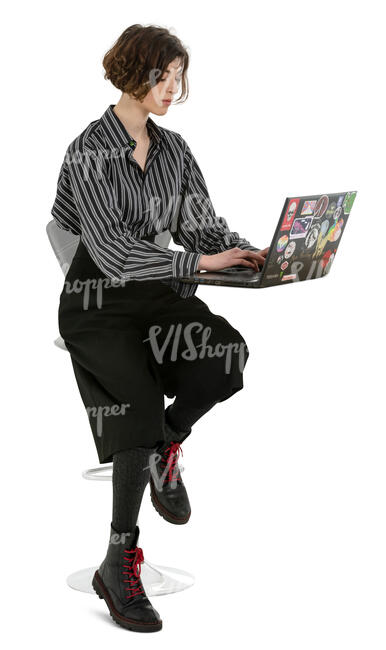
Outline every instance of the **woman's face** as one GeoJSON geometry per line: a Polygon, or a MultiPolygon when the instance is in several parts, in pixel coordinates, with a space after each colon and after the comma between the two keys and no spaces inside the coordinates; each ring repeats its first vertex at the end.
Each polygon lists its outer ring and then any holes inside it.
{"type": "MultiPolygon", "coordinates": [[[[146,110],[157,115],[165,115],[175,94],[179,91],[181,79],[181,62],[179,58],[177,58],[169,64],[166,71],[155,85],[150,90],[141,103],[146,110]]],[[[152,84],[152,79],[149,80],[152,84]]]]}

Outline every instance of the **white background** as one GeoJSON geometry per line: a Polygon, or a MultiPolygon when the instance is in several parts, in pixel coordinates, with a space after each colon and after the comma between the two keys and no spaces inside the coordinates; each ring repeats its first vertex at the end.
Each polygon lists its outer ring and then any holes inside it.
{"type": "Polygon", "coordinates": [[[6,390],[2,416],[3,544],[1,563],[3,614],[10,626],[8,646],[103,647],[116,643],[162,648],[218,644],[274,650],[385,649],[385,553],[384,304],[385,48],[380,2],[194,2],[76,2],[68,1],[8,4],[2,32],[3,148],[3,377],[6,390]],[[103,600],[69,589],[65,577],[76,569],[101,563],[106,551],[111,517],[111,484],[84,481],[81,471],[98,463],[86,413],[77,388],[68,353],[53,346],[58,333],[57,309],[64,278],[44,232],[55,196],[58,173],[69,142],[121,95],[103,76],[102,57],[125,28],[134,23],[163,25],[178,35],[191,54],[189,100],[154,121],[184,135],[202,169],[217,213],[258,248],[269,246],[286,196],[358,190],[358,194],[331,273],[323,280],[258,291],[201,286],[196,294],[243,333],[250,349],[243,390],[202,418],[183,447],[184,477],[193,511],[188,526],[169,525],[153,510],[147,487],[140,515],[140,542],[146,558],[156,563],[184,568],[196,575],[196,586],[182,593],[151,599],[163,618],[163,630],[155,635],[140,635],[120,629],[109,616],[103,600]]]}

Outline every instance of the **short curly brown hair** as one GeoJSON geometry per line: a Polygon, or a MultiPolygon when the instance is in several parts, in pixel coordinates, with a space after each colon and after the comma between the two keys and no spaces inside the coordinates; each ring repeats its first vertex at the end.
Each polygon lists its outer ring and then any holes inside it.
{"type": "Polygon", "coordinates": [[[143,99],[152,87],[156,85],[166,71],[169,64],[178,56],[181,60],[181,95],[175,103],[185,102],[189,93],[187,77],[187,71],[189,63],[189,55],[186,49],[177,36],[173,35],[168,29],[159,26],[134,24],[124,30],[112,47],[104,56],[103,63],[105,70],[104,78],[110,80],[115,87],[139,100],[143,99]]]}

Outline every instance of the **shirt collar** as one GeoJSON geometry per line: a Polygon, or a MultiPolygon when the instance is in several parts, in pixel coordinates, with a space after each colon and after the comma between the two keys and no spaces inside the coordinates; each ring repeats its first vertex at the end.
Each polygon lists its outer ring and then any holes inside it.
{"type": "MultiPolygon", "coordinates": [[[[101,117],[100,120],[107,143],[112,148],[118,148],[130,146],[133,151],[137,143],[135,139],[130,135],[119,118],[113,110],[115,104],[110,104],[101,117]]],[[[151,138],[157,143],[160,142],[164,134],[162,130],[149,116],[146,123],[151,138]]]]}

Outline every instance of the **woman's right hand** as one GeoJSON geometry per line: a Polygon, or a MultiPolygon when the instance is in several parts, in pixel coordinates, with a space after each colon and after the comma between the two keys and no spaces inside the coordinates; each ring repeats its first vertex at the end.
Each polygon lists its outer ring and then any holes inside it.
{"type": "Polygon", "coordinates": [[[237,247],[235,247],[214,255],[201,255],[197,269],[199,271],[203,270],[210,271],[218,271],[232,266],[239,265],[251,268],[258,272],[259,268],[259,264],[263,265],[265,261],[265,258],[268,248],[258,252],[250,250],[241,249],[237,247]]]}

